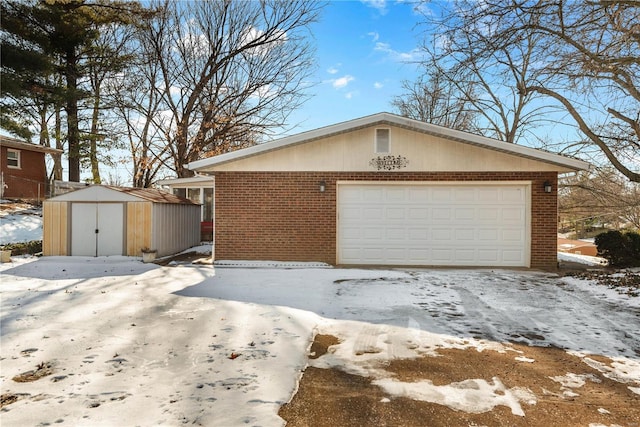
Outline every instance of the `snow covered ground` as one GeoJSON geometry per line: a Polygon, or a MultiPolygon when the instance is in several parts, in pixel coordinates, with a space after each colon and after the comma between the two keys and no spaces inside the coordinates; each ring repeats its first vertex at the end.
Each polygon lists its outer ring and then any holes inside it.
{"type": "Polygon", "coordinates": [[[0,200],[0,205],[5,205],[6,209],[0,209],[0,245],[12,243],[20,243],[35,240],[42,240],[42,225],[41,208],[35,207],[25,204],[14,203],[7,200],[0,200]],[[11,208],[7,207],[11,204],[11,208]]]}
{"type": "MultiPolygon", "coordinates": [[[[392,358],[414,358],[441,348],[504,349],[507,341],[558,346],[582,356],[584,361],[640,395],[640,298],[630,298],[575,279],[560,279],[553,274],[502,270],[398,270],[311,268],[262,268],[233,263],[235,267],[178,264],[162,267],[126,257],[49,257],[45,258],[14,258],[13,263],[0,265],[1,351],[1,391],[19,399],[0,410],[0,423],[4,426],[43,425],[172,425],[190,424],[232,426],[250,425],[279,426],[278,408],[294,395],[314,333],[335,334],[342,342],[336,351],[311,362],[317,366],[339,366],[348,372],[370,376],[392,396],[397,393],[422,398],[426,389],[412,390],[408,385],[379,376],[375,362],[392,358]],[[13,378],[28,371],[51,373],[33,382],[15,382],[13,378]],[[606,366],[587,356],[591,353],[609,356],[615,363],[606,366]]],[[[461,395],[471,390],[452,387],[429,393],[441,400],[436,402],[465,411],[489,410],[494,405],[506,406],[515,414],[524,416],[533,397],[529,389],[512,390],[476,381],[472,397],[461,395]]],[[[513,353],[517,363],[536,363],[513,353]]]]}

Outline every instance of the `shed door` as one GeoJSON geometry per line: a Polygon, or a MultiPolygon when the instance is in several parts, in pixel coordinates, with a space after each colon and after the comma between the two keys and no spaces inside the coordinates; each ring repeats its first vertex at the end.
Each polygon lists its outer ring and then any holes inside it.
{"type": "Polygon", "coordinates": [[[95,256],[122,255],[124,246],[124,204],[120,203],[72,203],[71,252],[72,256],[95,256]]]}
{"type": "Polygon", "coordinates": [[[526,185],[492,184],[428,184],[402,183],[397,185],[375,184],[341,183],[338,189],[338,264],[349,264],[468,266],[529,266],[528,190],[526,185]]]}

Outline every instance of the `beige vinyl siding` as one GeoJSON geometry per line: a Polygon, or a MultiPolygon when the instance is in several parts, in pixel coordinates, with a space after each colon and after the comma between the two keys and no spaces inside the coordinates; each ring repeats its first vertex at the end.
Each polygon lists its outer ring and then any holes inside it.
{"type": "Polygon", "coordinates": [[[127,247],[126,254],[129,256],[141,256],[141,249],[146,248],[151,249],[152,243],[152,202],[127,202],[126,225],[126,243],[127,247]]]}
{"type": "Polygon", "coordinates": [[[43,254],[46,256],[64,256],[68,255],[68,202],[51,202],[45,201],[43,205],[43,254]]]}

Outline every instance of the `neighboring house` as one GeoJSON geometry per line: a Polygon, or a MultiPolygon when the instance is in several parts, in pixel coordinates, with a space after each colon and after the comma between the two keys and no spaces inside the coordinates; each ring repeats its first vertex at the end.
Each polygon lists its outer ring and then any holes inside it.
{"type": "Polygon", "coordinates": [[[54,149],[4,136],[0,136],[0,161],[1,165],[0,186],[0,197],[11,199],[20,199],[40,201],[44,199],[48,192],[48,182],[45,161],[45,154],[58,155],[62,154],[62,150],[54,149]]]}
{"type": "Polygon", "coordinates": [[[171,255],[199,244],[200,206],[188,200],[157,189],[126,188],[100,185],[93,185],[46,200],[43,205],[43,255],[102,256],[117,255],[140,256],[143,249],[155,249],[158,256],[171,255]]]}
{"type": "Polygon", "coordinates": [[[380,113],[190,163],[188,169],[215,176],[215,259],[323,261],[334,265],[483,266],[557,268],[557,175],[589,168],[588,163],[554,154],[441,127],[387,113],[380,113]]]}
{"type": "Polygon", "coordinates": [[[196,177],[169,179],[158,181],[157,185],[168,187],[171,193],[190,200],[201,205],[201,241],[213,241],[214,217],[214,200],[213,202],[215,179],[210,176],[194,176],[196,177]]]}

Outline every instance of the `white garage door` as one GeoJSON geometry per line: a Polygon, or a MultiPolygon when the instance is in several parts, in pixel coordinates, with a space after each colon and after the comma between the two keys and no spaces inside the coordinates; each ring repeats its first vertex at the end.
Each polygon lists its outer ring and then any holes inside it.
{"type": "Polygon", "coordinates": [[[469,266],[529,266],[528,186],[524,184],[505,184],[477,183],[472,185],[452,184],[417,184],[411,183],[384,184],[338,183],[338,264],[351,264],[469,266]]]}
{"type": "Polygon", "coordinates": [[[122,203],[72,203],[72,214],[71,255],[76,256],[98,256],[123,255],[124,229],[124,208],[122,203]]]}

